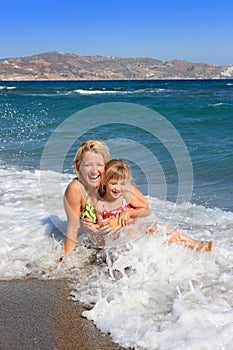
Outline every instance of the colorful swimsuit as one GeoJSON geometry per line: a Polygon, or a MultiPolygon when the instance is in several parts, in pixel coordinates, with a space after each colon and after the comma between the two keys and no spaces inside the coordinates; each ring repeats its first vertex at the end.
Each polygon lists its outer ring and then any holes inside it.
{"type": "Polygon", "coordinates": [[[124,199],[123,198],[122,206],[117,208],[113,210],[107,211],[104,207],[102,213],[103,219],[112,218],[114,218],[119,217],[120,213],[124,211],[125,210],[130,209],[130,204],[127,204],[126,200],[124,199]]]}
{"type": "Polygon", "coordinates": [[[80,217],[83,222],[86,218],[91,219],[94,224],[97,222],[96,212],[94,207],[93,207],[91,203],[91,199],[89,194],[87,191],[86,196],[86,204],[82,212],[80,217]]]}

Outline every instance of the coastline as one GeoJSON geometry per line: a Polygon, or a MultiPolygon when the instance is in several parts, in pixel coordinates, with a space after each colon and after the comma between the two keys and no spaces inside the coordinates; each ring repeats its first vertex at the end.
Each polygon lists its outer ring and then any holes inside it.
{"type": "Polygon", "coordinates": [[[63,53],[56,51],[51,51],[38,54],[16,58],[14,57],[0,59],[0,80],[34,80],[81,80],[119,80],[144,79],[148,80],[167,79],[210,79],[233,78],[233,65],[231,64],[217,66],[212,64],[197,62],[191,62],[184,60],[174,59],[164,62],[158,59],[147,57],[134,57],[100,56],[82,56],[77,54],[63,53]]]}
{"type": "Polygon", "coordinates": [[[0,281],[1,305],[0,309],[1,317],[0,325],[1,341],[1,350],[16,350],[20,349],[29,350],[33,349],[68,350],[92,350],[96,349],[100,350],[118,350],[123,349],[119,345],[112,342],[111,337],[99,331],[92,322],[81,316],[81,314],[84,309],[82,305],[69,299],[69,282],[66,280],[37,280],[32,279],[26,280],[0,281]]]}
{"type": "Polygon", "coordinates": [[[30,83],[30,82],[34,83],[38,82],[41,83],[45,82],[62,83],[70,82],[77,83],[83,83],[87,82],[90,83],[94,83],[123,82],[139,82],[141,81],[146,82],[150,82],[148,83],[155,81],[159,82],[168,81],[174,82],[181,81],[216,81],[232,81],[233,77],[219,77],[221,78],[215,77],[211,78],[199,77],[201,78],[196,77],[192,78],[193,77],[181,77],[183,78],[177,77],[166,77],[164,78],[134,78],[126,79],[128,78],[121,79],[123,78],[116,79],[118,78],[110,79],[93,79],[95,78],[87,79],[76,79],[72,78],[62,79],[54,78],[56,79],[42,78],[38,79],[32,78],[17,78],[1,79],[0,77],[0,82],[5,83],[21,83],[19,82],[26,83],[30,83]]]}

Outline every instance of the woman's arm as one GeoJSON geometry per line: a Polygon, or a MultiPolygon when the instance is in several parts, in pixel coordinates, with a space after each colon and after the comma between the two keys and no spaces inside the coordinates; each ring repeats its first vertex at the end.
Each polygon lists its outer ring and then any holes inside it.
{"type": "Polygon", "coordinates": [[[80,218],[82,205],[84,201],[83,196],[80,189],[80,184],[77,180],[73,180],[68,186],[65,193],[64,198],[64,207],[66,212],[67,218],[67,227],[66,236],[64,244],[64,256],[68,253],[75,247],[77,236],[80,226],[80,218]]]}
{"type": "MultiPolygon", "coordinates": [[[[143,217],[148,216],[151,212],[151,211],[149,207],[148,202],[144,195],[135,187],[131,184],[130,188],[125,190],[124,196],[127,202],[128,203],[129,203],[131,207],[128,211],[128,216],[129,214],[131,219],[135,219],[138,217],[143,217]]],[[[120,213],[124,215],[124,212],[120,213]]]]}
{"type": "Polygon", "coordinates": [[[100,224],[103,220],[102,212],[103,206],[103,204],[101,200],[98,200],[95,206],[96,216],[97,220],[97,224],[100,224]]]}

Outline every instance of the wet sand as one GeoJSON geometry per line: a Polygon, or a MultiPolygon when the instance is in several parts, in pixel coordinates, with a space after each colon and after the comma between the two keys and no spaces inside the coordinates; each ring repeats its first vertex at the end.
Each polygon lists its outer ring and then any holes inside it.
{"type": "Polygon", "coordinates": [[[96,328],[92,322],[82,317],[83,306],[73,301],[69,300],[69,285],[68,281],[60,281],[19,280],[15,281],[0,282],[0,293],[1,297],[0,308],[0,346],[1,350],[34,350],[38,349],[47,350],[82,350],[119,350],[124,348],[112,342],[111,337],[102,333],[96,328]]]}

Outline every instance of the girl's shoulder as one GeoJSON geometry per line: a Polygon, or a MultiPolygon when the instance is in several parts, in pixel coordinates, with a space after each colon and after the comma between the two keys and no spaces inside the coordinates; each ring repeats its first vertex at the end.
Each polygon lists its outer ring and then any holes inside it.
{"type": "Polygon", "coordinates": [[[101,199],[97,200],[95,207],[96,210],[101,211],[102,211],[102,210],[104,207],[105,202],[103,198],[99,198],[101,199]]]}

